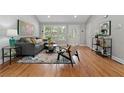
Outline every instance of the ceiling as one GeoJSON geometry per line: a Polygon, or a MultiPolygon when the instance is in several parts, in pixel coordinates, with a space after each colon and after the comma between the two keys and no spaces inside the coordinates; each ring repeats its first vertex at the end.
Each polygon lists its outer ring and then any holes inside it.
{"type": "Polygon", "coordinates": [[[90,16],[88,15],[74,15],[76,16],[72,15],[38,15],[36,16],[41,23],[86,23],[88,19],[90,16]]]}

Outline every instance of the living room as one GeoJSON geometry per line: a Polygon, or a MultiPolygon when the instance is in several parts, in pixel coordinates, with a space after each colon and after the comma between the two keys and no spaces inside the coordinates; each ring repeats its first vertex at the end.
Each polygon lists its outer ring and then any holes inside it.
{"type": "Polygon", "coordinates": [[[104,93],[108,92],[111,93],[119,93],[124,92],[123,86],[124,80],[124,41],[124,10],[123,12],[124,4],[124,0],[60,0],[1,0],[0,5],[0,92],[7,93],[23,93],[27,92],[34,93],[73,93],[104,93]]]}
{"type": "Polygon", "coordinates": [[[124,45],[123,36],[123,27],[124,23],[123,20],[124,16],[118,15],[0,15],[0,27],[1,31],[0,36],[0,57],[1,55],[0,63],[1,69],[0,76],[123,76],[124,74],[123,70],[124,58],[123,43],[124,45]],[[63,56],[63,49],[67,49],[71,45],[72,47],[76,46],[76,53],[77,59],[74,55],[74,57],[63,56]],[[10,56],[11,52],[18,54],[22,58],[18,57],[13,61],[10,56]],[[24,74],[19,74],[24,69],[20,70],[22,66],[26,66],[24,74]],[[13,48],[13,43],[12,45],[11,39],[13,39],[17,42],[14,45],[17,46],[13,48]],[[15,72],[14,67],[16,70],[15,66],[21,67],[18,69],[18,73],[15,72]],[[32,67],[36,69],[33,74],[33,70],[29,73],[29,69],[33,68],[32,67]],[[49,72],[45,67],[48,67],[53,73],[49,72]],[[7,54],[9,56],[8,58],[4,57],[4,54],[7,54]],[[41,71],[39,73],[39,67],[43,67],[41,71]],[[60,53],[60,48],[63,48],[62,53],[60,53]],[[104,65],[106,68],[100,67],[104,65]],[[70,60],[63,59],[64,57],[70,60]],[[4,47],[6,46],[12,46],[10,47],[4,47]],[[110,69],[109,66],[113,66],[110,69]],[[8,71],[11,71],[8,75],[8,71]],[[88,59],[90,56],[91,60],[88,59]],[[97,62],[100,60],[101,63],[97,62]],[[102,39],[104,41],[101,41],[101,37],[102,39]],[[94,45],[94,40],[96,40],[94,45]],[[10,49],[10,51],[5,50],[10,49]],[[69,71],[64,71],[67,69],[69,71]],[[57,70],[54,69],[57,67],[57,70]],[[96,69],[99,68],[99,71],[96,69]],[[105,45],[105,41],[107,45],[105,45]],[[105,71],[107,68],[107,72],[105,71]],[[11,67],[8,69],[6,68],[11,67]],[[14,31],[14,36],[13,34],[14,31]]]}
{"type": "MultiPolygon", "coordinates": [[[[62,45],[71,44],[69,43],[76,45],[85,45],[85,20],[86,22],[89,16],[78,16],[78,19],[76,15],[63,15],[59,16],[55,15],[49,16],[51,15],[43,15],[39,16],[33,15],[2,15],[4,16],[0,16],[1,24],[1,34],[0,32],[1,40],[1,46],[0,44],[1,52],[0,51],[1,58],[0,62],[2,65],[2,47],[10,45],[9,44],[9,38],[12,37],[8,35],[8,30],[11,33],[10,29],[11,30],[16,30],[19,28],[20,31],[20,34],[14,37],[18,40],[22,37],[38,37],[44,39],[48,37],[52,32],[45,36],[46,33],[48,33],[47,31],[45,32],[42,31],[45,30],[47,28],[51,29],[51,32],[52,31],[56,29],[59,29],[62,31],[60,33],[56,33],[56,35],[58,37],[54,37],[55,35],[54,35],[51,37],[55,39],[53,41],[62,45]],[[23,29],[23,25],[22,28],[20,28],[18,27],[22,27],[19,25],[23,24],[27,24],[26,23],[33,26],[33,32],[29,33],[23,32],[25,31],[21,32],[21,30],[23,29]],[[71,32],[72,29],[76,29],[76,31],[71,32]],[[19,22],[20,24],[17,23],[19,22]],[[51,28],[56,28],[54,29],[51,28]],[[64,35],[59,35],[62,34],[64,35]],[[75,37],[74,35],[75,33],[75,37]]],[[[15,31],[17,32],[19,31],[15,31]]]]}

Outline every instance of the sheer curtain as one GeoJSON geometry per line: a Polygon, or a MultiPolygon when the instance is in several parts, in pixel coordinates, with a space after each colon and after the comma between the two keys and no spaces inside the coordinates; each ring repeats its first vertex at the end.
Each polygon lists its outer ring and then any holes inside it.
{"type": "Polygon", "coordinates": [[[80,43],[80,25],[69,25],[68,28],[68,44],[73,45],[79,45],[80,43]]]}

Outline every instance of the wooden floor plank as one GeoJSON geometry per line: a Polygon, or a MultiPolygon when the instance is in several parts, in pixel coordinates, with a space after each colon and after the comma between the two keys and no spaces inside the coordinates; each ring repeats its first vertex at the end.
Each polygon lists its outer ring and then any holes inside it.
{"type": "Polygon", "coordinates": [[[79,52],[80,62],[75,56],[74,60],[75,58],[76,65],[75,63],[73,68],[70,64],[20,64],[16,63],[16,60],[12,62],[12,65],[9,65],[9,63],[5,63],[3,66],[1,63],[0,68],[0,76],[3,77],[102,77],[100,76],[109,77],[120,76],[124,76],[124,65],[120,64],[113,60],[109,58],[102,57],[96,54],[91,50],[87,47],[79,47],[78,52],[79,52]]]}

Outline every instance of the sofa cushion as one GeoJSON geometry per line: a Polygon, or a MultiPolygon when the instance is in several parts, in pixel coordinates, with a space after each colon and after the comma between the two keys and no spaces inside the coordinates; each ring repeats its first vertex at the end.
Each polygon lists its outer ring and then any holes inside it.
{"type": "Polygon", "coordinates": [[[36,39],[36,43],[42,43],[44,41],[41,39],[36,39]]]}
{"type": "Polygon", "coordinates": [[[32,43],[32,40],[31,42],[30,37],[23,37],[22,39],[21,37],[19,41],[22,42],[28,43],[32,43]]]}
{"type": "MultiPolygon", "coordinates": [[[[33,44],[32,40],[37,40],[36,38],[30,37],[24,37],[22,38],[16,42],[17,46],[21,46],[22,48],[22,52],[19,51],[16,53],[20,54],[21,52],[21,55],[26,56],[33,56],[40,52],[40,51],[44,49],[44,43],[42,43],[44,42],[40,43],[33,44]],[[28,38],[28,39],[27,40],[27,38],[28,38]],[[34,39],[32,39],[32,38],[33,38],[34,39]]],[[[40,40],[37,42],[41,42],[40,40]]],[[[35,42],[36,41],[34,41],[34,42],[35,42]]]]}
{"type": "Polygon", "coordinates": [[[19,42],[26,42],[26,39],[24,38],[20,38],[19,42]]]}
{"type": "Polygon", "coordinates": [[[34,38],[30,38],[33,44],[36,44],[36,39],[34,38]]]}
{"type": "Polygon", "coordinates": [[[32,37],[24,37],[19,40],[22,42],[34,44],[36,44],[36,39],[32,37]]]}
{"type": "Polygon", "coordinates": [[[30,37],[28,38],[26,38],[26,42],[31,43],[33,43],[30,37]]]}

